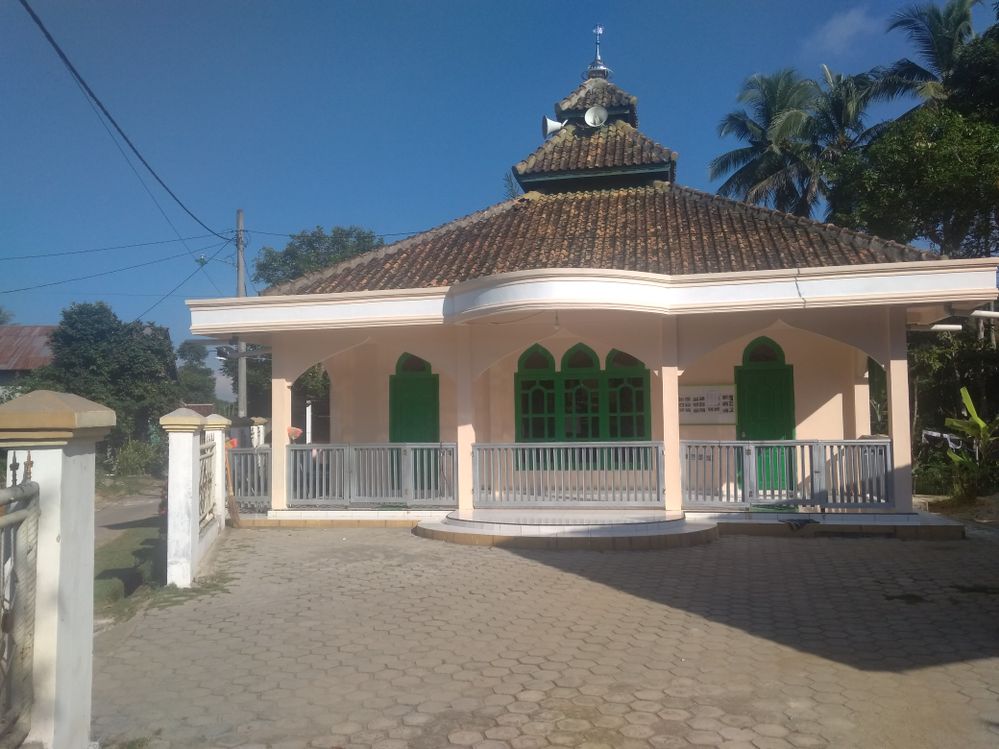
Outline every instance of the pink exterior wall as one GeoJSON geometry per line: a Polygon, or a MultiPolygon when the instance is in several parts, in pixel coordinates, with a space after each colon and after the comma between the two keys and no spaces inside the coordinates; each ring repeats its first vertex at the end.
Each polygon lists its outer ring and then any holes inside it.
{"type": "MultiPolygon", "coordinates": [[[[797,439],[843,439],[868,433],[866,367],[867,354],[831,335],[879,349],[881,340],[865,329],[856,311],[826,311],[804,316],[801,312],[746,315],[681,316],[678,322],[678,353],[681,364],[680,385],[734,384],[734,367],[741,363],[744,347],[757,336],[768,335],[784,349],[787,363],[794,367],[797,439]],[[783,322],[783,317],[808,326],[822,334],[783,322]]],[[[515,442],[513,381],[519,356],[531,343],[542,343],[558,362],[570,347],[582,341],[594,349],[602,363],[613,347],[639,357],[650,368],[653,411],[657,411],[662,317],[626,312],[601,313],[567,311],[554,315],[536,315],[528,322],[470,325],[477,442],[515,442]]],[[[462,330],[452,327],[372,328],[364,338],[323,361],[331,378],[332,440],[339,442],[387,442],[389,379],[401,354],[407,352],[428,360],[440,379],[441,440],[454,442],[456,431],[456,336],[462,330]]],[[[735,425],[680,425],[682,439],[735,439],[735,425]]],[[[653,413],[652,438],[663,439],[662,419],[653,413]]],[[[883,309],[867,311],[867,320],[880,319],[883,309]]],[[[331,341],[324,348],[336,351],[339,345],[331,341]]],[[[312,343],[318,356],[325,346],[312,343]]]]}

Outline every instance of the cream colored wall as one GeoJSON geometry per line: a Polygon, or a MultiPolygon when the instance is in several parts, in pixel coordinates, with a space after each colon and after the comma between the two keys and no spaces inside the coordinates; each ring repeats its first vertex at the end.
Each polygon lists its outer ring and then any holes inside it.
{"type": "MultiPolygon", "coordinates": [[[[842,439],[856,437],[854,402],[858,351],[850,346],[809,332],[778,324],[737,338],[714,349],[685,368],[680,378],[680,386],[734,384],[734,368],[741,364],[745,347],[754,339],[765,334],[783,348],[786,363],[793,367],[796,439],[842,439]]],[[[729,440],[738,439],[735,425],[701,425],[681,424],[681,439],[729,440]]],[[[689,335],[693,333],[688,326],[685,332],[689,335]]]]}
{"type": "MultiPolygon", "coordinates": [[[[862,340],[860,321],[854,312],[815,311],[810,319],[798,310],[783,314],[797,325],[786,324],[779,313],[679,317],[678,353],[683,367],[679,385],[734,384],[734,367],[741,363],[744,347],[757,336],[768,335],[784,349],[787,362],[794,367],[796,423],[798,439],[843,439],[867,433],[870,425],[863,422],[867,397],[865,367],[866,353],[827,336],[835,333],[852,342],[862,340]],[[802,324],[824,334],[801,329],[802,324]]],[[[613,347],[639,357],[650,368],[652,389],[659,388],[658,367],[662,357],[661,318],[637,313],[594,313],[577,311],[534,315],[529,319],[500,324],[477,324],[468,326],[474,375],[473,395],[476,413],[476,442],[515,442],[514,376],[519,355],[536,341],[550,350],[558,366],[565,351],[580,341],[594,349],[602,363],[613,347]]],[[[401,354],[407,352],[428,360],[440,380],[441,440],[454,441],[456,432],[456,336],[461,330],[447,325],[409,328],[379,328],[349,340],[350,346],[324,361],[331,378],[332,435],[336,442],[383,442],[388,440],[388,381],[401,354]]],[[[682,439],[735,439],[735,425],[681,425],[682,439]]],[[[663,427],[653,419],[652,438],[662,439],[663,427]]],[[[884,310],[868,310],[868,320],[880,321],[884,310]]],[[[317,341],[310,341],[317,351],[323,348],[317,341]]]]}

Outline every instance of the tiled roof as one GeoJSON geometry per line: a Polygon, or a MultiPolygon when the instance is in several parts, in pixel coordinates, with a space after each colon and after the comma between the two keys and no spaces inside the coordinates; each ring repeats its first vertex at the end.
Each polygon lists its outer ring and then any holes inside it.
{"type": "Polygon", "coordinates": [[[544,194],[533,192],[418,235],[267,290],[265,294],[305,294],[449,286],[462,281],[509,271],[550,268],[618,269],[674,275],[853,265],[931,259],[931,255],[901,244],[663,182],[641,187],[544,194]]]}
{"type": "Polygon", "coordinates": [[[52,362],[52,355],[49,345],[49,336],[55,330],[55,326],[0,325],[0,371],[29,371],[52,362]]]}
{"type": "Polygon", "coordinates": [[[584,82],[566,97],[555,105],[556,115],[560,118],[568,112],[581,112],[593,106],[602,106],[608,109],[628,108],[634,111],[637,107],[637,97],[627,93],[605,79],[599,78],[591,78],[584,82]]]}
{"type": "Polygon", "coordinates": [[[626,122],[619,120],[606,126],[591,130],[568,125],[544,143],[532,154],[514,167],[518,175],[525,176],[534,174],[622,168],[652,165],[663,165],[671,170],[674,153],[650,139],[626,122]]]}

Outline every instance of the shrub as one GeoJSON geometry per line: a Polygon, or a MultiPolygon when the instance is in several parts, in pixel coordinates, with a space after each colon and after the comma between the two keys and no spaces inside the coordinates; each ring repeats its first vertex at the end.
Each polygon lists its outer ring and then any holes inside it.
{"type": "Polygon", "coordinates": [[[987,422],[980,418],[967,389],[963,386],[960,392],[968,418],[964,419],[947,418],[945,422],[947,426],[961,432],[971,444],[970,449],[959,453],[952,450],[948,450],[948,456],[954,464],[954,482],[953,499],[960,501],[974,501],[978,496],[991,488],[990,483],[994,480],[997,458],[999,454],[999,419],[987,422]]]}
{"type": "Polygon", "coordinates": [[[944,449],[927,445],[923,445],[918,453],[913,475],[914,489],[916,494],[946,495],[952,493],[954,468],[944,449]]]}
{"type": "Polygon", "coordinates": [[[156,461],[156,449],[148,443],[135,440],[127,440],[118,451],[115,466],[117,475],[124,476],[136,476],[148,474],[156,461]]]}

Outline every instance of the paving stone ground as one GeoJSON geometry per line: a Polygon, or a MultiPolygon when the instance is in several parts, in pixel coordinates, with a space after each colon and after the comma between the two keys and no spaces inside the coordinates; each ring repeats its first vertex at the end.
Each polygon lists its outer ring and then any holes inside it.
{"type": "Polygon", "coordinates": [[[105,747],[144,737],[150,749],[193,747],[395,749],[579,747],[655,748],[701,746],[766,749],[817,747],[999,747],[999,544],[978,538],[961,542],[903,542],[885,539],[789,539],[726,537],[711,545],[657,552],[518,551],[451,545],[415,537],[403,529],[266,529],[230,531],[216,557],[217,570],[232,576],[225,589],[144,613],[97,636],[93,734],[105,747]]]}

